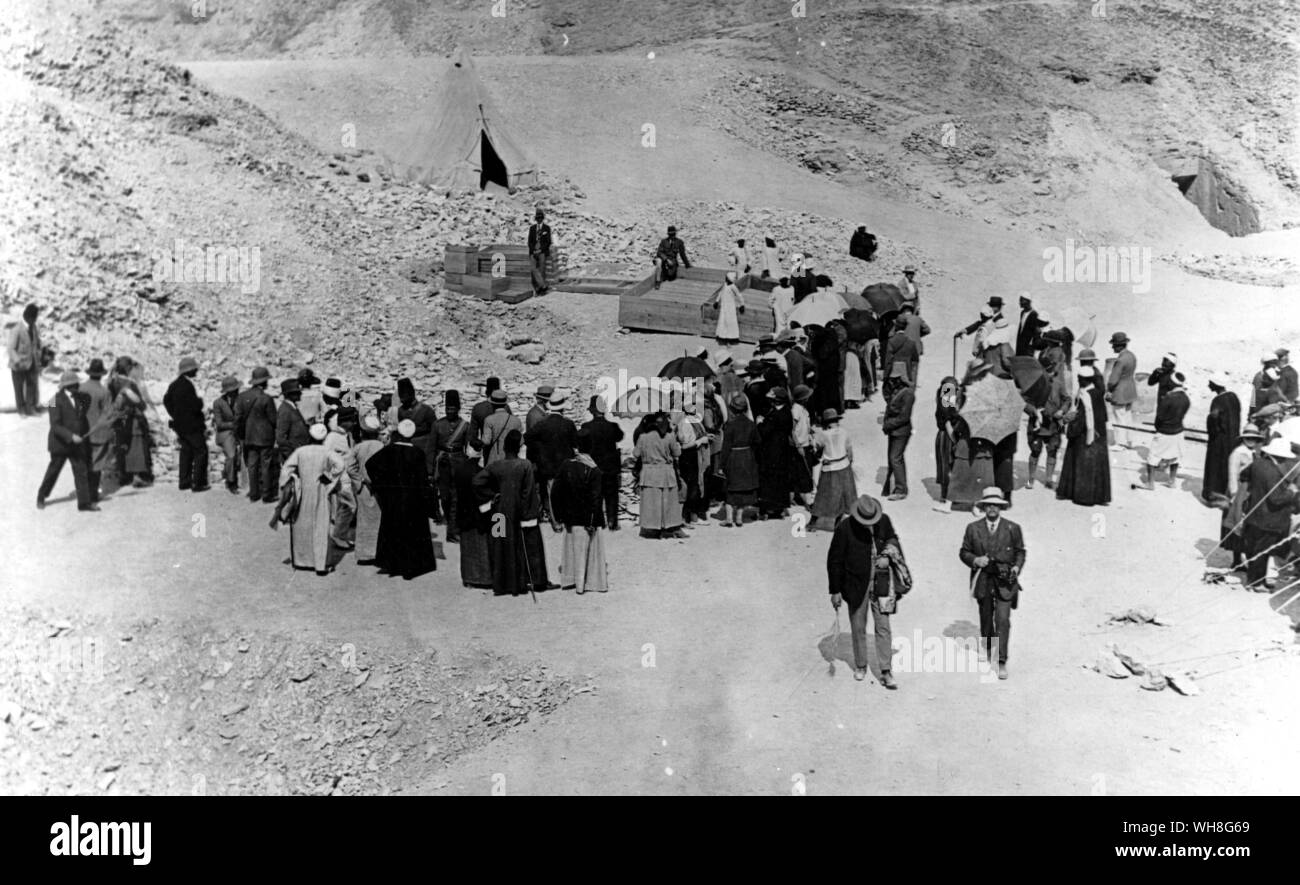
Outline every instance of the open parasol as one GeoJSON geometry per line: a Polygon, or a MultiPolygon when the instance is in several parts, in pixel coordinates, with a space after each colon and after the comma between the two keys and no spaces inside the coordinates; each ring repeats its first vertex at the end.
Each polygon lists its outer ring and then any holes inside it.
{"type": "Polygon", "coordinates": [[[1053,317],[1054,325],[1059,328],[1068,328],[1073,335],[1074,344],[1079,348],[1091,348],[1095,342],[1097,333],[1094,320],[1095,316],[1079,306],[1069,306],[1060,311],[1060,317],[1053,317]]]}
{"type": "Polygon", "coordinates": [[[996,444],[1018,431],[1024,407],[1024,400],[1012,381],[987,374],[970,384],[966,390],[966,401],[961,410],[961,415],[966,421],[972,438],[981,438],[996,444]]]}
{"type": "Polygon", "coordinates": [[[862,294],[852,292],[846,287],[839,292],[839,297],[845,304],[847,308],[856,310],[869,311],[873,309],[870,303],[862,294]]]}
{"type": "Polygon", "coordinates": [[[845,308],[845,304],[836,293],[828,291],[816,291],[804,298],[791,312],[788,319],[790,323],[797,323],[802,326],[817,325],[825,326],[833,320],[838,319],[845,308]]]}
{"type": "Polygon", "coordinates": [[[862,291],[861,295],[879,316],[900,309],[904,299],[901,291],[894,284],[884,283],[876,283],[868,286],[862,291]]]}
{"type": "Polygon", "coordinates": [[[1050,381],[1047,376],[1046,371],[1036,358],[1029,356],[1013,356],[1010,361],[1009,369],[1013,380],[1024,401],[1035,407],[1040,408],[1046,404],[1050,391],[1050,381]]]}

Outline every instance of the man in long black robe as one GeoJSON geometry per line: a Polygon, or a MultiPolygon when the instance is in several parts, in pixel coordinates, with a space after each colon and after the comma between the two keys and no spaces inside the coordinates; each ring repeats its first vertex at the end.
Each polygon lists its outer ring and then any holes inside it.
{"type": "Polygon", "coordinates": [[[494,593],[498,595],[518,595],[526,592],[550,589],[542,537],[538,522],[541,515],[541,503],[534,466],[518,456],[522,445],[522,433],[512,429],[506,435],[503,446],[504,456],[478,473],[472,482],[481,511],[488,514],[488,547],[494,593]]]}
{"type": "Polygon", "coordinates": [[[771,389],[768,396],[771,404],[769,412],[758,421],[759,445],[757,454],[759,471],[759,507],[764,518],[782,518],[790,503],[792,479],[791,465],[795,454],[792,442],[793,420],[789,405],[789,393],[785,386],[771,389]]]}
{"type": "Polygon", "coordinates": [[[1226,496],[1228,485],[1228,471],[1229,457],[1240,441],[1241,421],[1241,404],[1237,395],[1226,389],[1226,379],[1221,376],[1216,376],[1209,381],[1209,386],[1214,395],[1206,420],[1208,437],[1202,487],[1202,498],[1208,500],[1214,495],[1226,496]]]}
{"type": "Polygon", "coordinates": [[[398,434],[390,444],[369,458],[365,466],[381,510],[375,562],[381,572],[409,580],[437,569],[429,523],[434,507],[435,493],[429,479],[426,453],[410,442],[415,433],[415,423],[405,418],[398,425],[398,434]]]}

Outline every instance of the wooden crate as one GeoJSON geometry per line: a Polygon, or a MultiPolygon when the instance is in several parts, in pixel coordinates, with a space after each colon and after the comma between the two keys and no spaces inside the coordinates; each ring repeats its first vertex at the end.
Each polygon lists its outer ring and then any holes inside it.
{"type": "Polygon", "coordinates": [[[506,290],[509,285],[509,280],[505,278],[480,275],[468,275],[463,279],[462,287],[465,294],[470,294],[485,300],[493,300],[496,295],[506,290]]]}
{"type": "Polygon", "coordinates": [[[444,258],[444,270],[449,273],[463,274],[471,271],[477,256],[478,249],[474,246],[461,244],[450,244],[445,247],[444,258]]]}

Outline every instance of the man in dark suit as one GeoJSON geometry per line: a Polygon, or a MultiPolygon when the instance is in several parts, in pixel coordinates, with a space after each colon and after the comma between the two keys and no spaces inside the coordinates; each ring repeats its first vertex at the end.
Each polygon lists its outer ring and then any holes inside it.
{"type": "Polygon", "coordinates": [[[282,401],[276,414],[275,443],[280,463],[283,464],[296,449],[313,441],[305,419],[297,407],[302,395],[301,386],[295,377],[281,381],[282,401]]]}
{"type": "Polygon", "coordinates": [[[914,390],[905,378],[896,375],[886,380],[884,388],[886,407],[882,422],[882,428],[888,439],[887,457],[888,461],[888,471],[882,494],[889,495],[889,499],[896,501],[906,498],[908,491],[905,458],[905,451],[913,431],[912,417],[915,401],[914,390]]]}
{"type": "Polygon", "coordinates": [[[248,389],[239,394],[236,400],[236,433],[242,447],[249,478],[249,500],[273,503],[277,502],[278,468],[276,456],[276,436],[277,412],[274,400],[266,391],[270,376],[268,369],[259,366],[253,370],[248,389]]]}
{"type": "Polygon", "coordinates": [[[1041,321],[1038,313],[1033,307],[1031,298],[1026,294],[1022,294],[1019,299],[1019,304],[1021,308],[1015,346],[1015,352],[1017,356],[1034,356],[1036,351],[1039,347],[1041,321]]]}
{"type": "Polygon", "coordinates": [[[654,288],[658,289],[662,281],[676,280],[679,260],[682,267],[691,268],[691,263],[687,256],[683,241],[677,237],[677,228],[671,224],[667,229],[667,236],[659,242],[654,258],[655,272],[654,288]]]}
{"type": "Polygon", "coordinates": [[[90,397],[79,392],[80,379],[76,371],[66,371],[60,379],[60,389],[49,407],[50,423],[47,444],[51,459],[38,491],[37,509],[44,509],[47,498],[53,489],[65,463],[69,464],[72,471],[79,511],[99,511],[100,507],[93,502],[89,480],[89,421],[90,397]]]}
{"type": "Polygon", "coordinates": [[[967,525],[959,554],[961,561],[970,568],[972,593],[979,607],[981,640],[981,655],[991,661],[993,655],[992,640],[997,637],[998,679],[1006,680],[1010,625],[1010,612],[1017,607],[1020,588],[1018,577],[1025,563],[1026,552],[1020,525],[1001,517],[1002,510],[1009,506],[1000,489],[994,486],[986,488],[976,506],[983,509],[983,517],[967,525]]]}
{"type": "Polygon", "coordinates": [[[607,405],[603,397],[593,396],[590,401],[588,410],[593,417],[578,430],[578,435],[591,438],[591,455],[601,473],[601,495],[604,502],[606,522],[611,531],[618,531],[619,493],[621,482],[621,455],[618,446],[624,436],[624,431],[620,426],[606,418],[607,405]]]}
{"type": "Polygon", "coordinates": [[[890,614],[880,611],[879,597],[888,595],[890,558],[885,554],[888,547],[897,549],[897,536],[890,520],[876,499],[864,495],[858,499],[847,518],[841,519],[835,529],[827,557],[829,588],[833,607],[838,611],[842,600],[848,602],[856,680],[864,680],[869,666],[866,641],[868,611],[873,615],[877,662],[881,672],[880,681],[885,688],[895,690],[897,686],[892,676],[893,653],[890,614]]]}
{"type": "Polygon", "coordinates": [[[196,392],[193,381],[198,372],[198,362],[192,357],[185,357],[180,362],[178,377],[170,385],[164,396],[163,403],[170,417],[169,426],[177,433],[179,444],[178,487],[182,490],[191,490],[197,493],[209,490],[207,438],[203,402],[196,392]]]}
{"type": "Polygon", "coordinates": [[[895,376],[897,366],[901,363],[905,368],[906,373],[905,378],[910,386],[915,384],[920,353],[919,338],[915,339],[908,333],[909,317],[908,313],[900,312],[895,319],[894,330],[888,341],[883,366],[883,372],[886,379],[895,376]]]}
{"type": "Polygon", "coordinates": [[[550,226],[544,222],[545,214],[540,208],[535,211],[535,222],[530,227],[528,237],[528,247],[530,256],[533,293],[538,296],[548,291],[549,287],[546,277],[546,265],[552,246],[552,234],[550,226]]]}
{"type": "MultiPolygon", "coordinates": [[[[494,407],[490,400],[491,394],[500,388],[500,379],[494,376],[487,378],[484,384],[484,391],[483,398],[472,407],[470,417],[469,442],[472,444],[481,439],[485,420],[493,414],[494,407]]],[[[505,410],[509,412],[508,405],[505,410]]]]}
{"type": "Polygon", "coordinates": [[[543,512],[557,532],[562,529],[552,510],[550,500],[550,488],[563,463],[574,456],[577,442],[577,426],[563,414],[569,396],[563,391],[553,391],[548,404],[548,415],[525,433],[524,440],[531,461],[535,464],[543,512]]]}

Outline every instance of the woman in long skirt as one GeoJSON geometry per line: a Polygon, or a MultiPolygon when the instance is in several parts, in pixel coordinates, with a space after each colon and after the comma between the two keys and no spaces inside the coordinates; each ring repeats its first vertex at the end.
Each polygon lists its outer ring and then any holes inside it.
{"type": "Polygon", "coordinates": [[[643,538],[684,538],[682,508],[678,492],[678,475],[676,462],[682,452],[666,413],[660,412],[655,415],[654,427],[645,431],[637,438],[634,451],[639,464],[638,486],[640,494],[640,533],[643,538]]]}
{"type": "Polygon", "coordinates": [[[1107,411],[1096,370],[1090,366],[1081,366],[1077,373],[1079,388],[1073,415],[1066,428],[1068,443],[1062,471],[1056,494],[1057,499],[1067,499],[1084,506],[1109,504],[1111,500],[1111,488],[1109,454],[1107,436],[1107,411]]]}
{"type": "Polygon", "coordinates": [[[737,344],[740,338],[738,313],[744,312],[744,301],[741,293],[735,284],[737,279],[735,271],[727,271],[725,282],[713,300],[719,309],[715,335],[720,344],[737,344]]]}
{"type": "Polygon", "coordinates": [[[940,488],[940,504],[947,504],[952,470],[955,459],[955,447],[959,432],[964,428],[964,422],[959,413],[962,402],[961,389],[955,377],[949,376],[944,378],[936,394],[936,405],[935,416],[937,427],[935,442],[936,480],[940,488]]]}
{"type": "Polygon", "coordinates": [[[742,526],[744,521],[744,509],[757,504],[760,481],[757,458],[758,434],[756,425],[748,416],[749,399],[742,392],[732,396],[728,404],[732,415],[723,428],[723,443],[719,461],[724,474],[726,487],[725,504],[731,517],[722,522],[724,527],[742,526]]]}
{"type": "Polygon", "coordinates": [[[815,498],[811,509],[812,517],[809,528],[833,529],[840,519],[851,510],[858,498],[852,467],[853,457],[852,448],[846,432],[840,423],[841,417],[835,409],[827,409],[821,416],[823,426],[813,432],[814,448],[821,450],[821,466],[815,498]]]}
{"type": "Polygon", "coordinates": [[[605,517],[601,492],[601,474],[591,455],[592,441],[589,435],[579,435],[577,445],[578,451],[575,457],[562,463],[551,490],[551,501],[555,517],[564,527],[563,551],[561,569],[561,589],[573,588],[579,595],[589,590],[606,593],[608,586],[604,541],[605,517]]]}
{"type": "Polygon", "coordinates": [[[860,355],[854,348],[848,346],[844,353],[843,390],[843,397],[845,408],[858,408],[864,399],[863,370],[860,355]]]}

